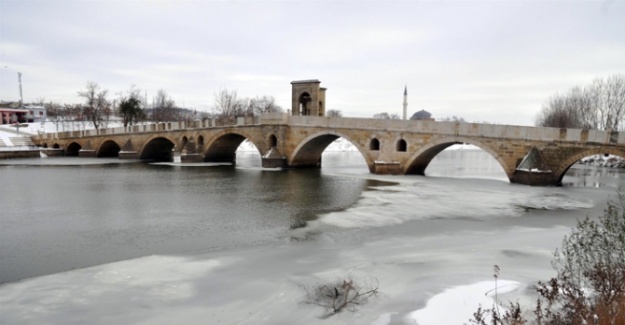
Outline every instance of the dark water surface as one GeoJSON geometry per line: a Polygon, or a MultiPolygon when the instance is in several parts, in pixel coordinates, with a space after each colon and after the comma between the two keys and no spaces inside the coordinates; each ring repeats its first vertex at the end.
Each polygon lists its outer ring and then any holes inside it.
{"type": "MultiPolygon", "coordinates": [[[[322,170],[265,170],[259,167],[261,158],[256,154],[239,153],[237,167],[212,165],[184,166],[173,164],[122,163],[115,159],[56,158],[4,161],[0,163],[0,283],[153,254],[188,254],[211,250],[220,250],[284,239],[285,232],[302,226],[320,215],[347,209],[373,188],[394,184],[367,178],[368,170],[359,154],[352,152],[325,152],[322,170]]],[[[440,154],[426,171],[427,176],[489,179],[495,182],[507,182],[503,171],[496,161],[481,151],[447,151],[440,154]]],[[[606,186],[624,189],[625,177],[624,171],[584,166],[572,169],[564,181],[567,186],[606,186]]],[[[477,187],[488,187],[492,182],[475,182],[477,187]]]]}

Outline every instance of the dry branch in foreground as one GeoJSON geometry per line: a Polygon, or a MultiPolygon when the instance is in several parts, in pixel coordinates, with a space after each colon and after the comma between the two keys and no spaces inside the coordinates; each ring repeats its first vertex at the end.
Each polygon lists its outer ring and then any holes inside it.
{"type": "Polygon", "coordinates": [[[306,294],[305,303],[320,306],[326,309],[329,313],[324,317],[328,317],[345,309],[352,311],[359,305],[366,303],[369,298],[378,294],[379,282],[374,278],[370,278],[363,288],[352,279],[340,280],[332,284],[317,285],[312,287],[304,287],[306,294]]]}

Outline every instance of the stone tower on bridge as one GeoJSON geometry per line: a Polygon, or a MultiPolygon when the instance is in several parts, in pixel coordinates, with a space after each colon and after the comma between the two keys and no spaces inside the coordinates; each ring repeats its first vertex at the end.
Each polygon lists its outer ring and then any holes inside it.
{"type": "Polygon", "coordinates": [[[299,115],[304,116],[325,116],[325,96],[326,88],[320,88],[320,81],[316,79],[310,80],[292,81],[292,105],[291,114],[295,116],[299,115]]]}

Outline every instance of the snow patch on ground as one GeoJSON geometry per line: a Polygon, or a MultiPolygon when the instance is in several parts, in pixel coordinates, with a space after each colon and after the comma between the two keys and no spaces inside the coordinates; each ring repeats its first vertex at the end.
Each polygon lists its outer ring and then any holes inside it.
{"type": "MultiPolygon", "coordinates": [[[[473,313],[481,306],[483,308],[492,308],[495,304],[495,293],[500,294],[510,293],[523,287],[519,282],[506,280],[500,280],[495,283],[495,280],[479,282],[469,285],[458,286],[453,288],[448,289],[441,293],[434,296],[428,301],[425,308],[415,311],[407,317],[420,325],[440,325],[438,324],[459,325],[466,324],[468,320],[472,318],[473,313]]],[[[506,308],[499,306],[500,313],[504,313],[506,308]]]]}
{"type": "Polygon", "coordinates": [[[596,166],[604,167],[619,168],[625,168],[625,157],[621,157],[612,155],[592,155],[594,156],[587,157],[580,160],[580,164],[596,166]]]}

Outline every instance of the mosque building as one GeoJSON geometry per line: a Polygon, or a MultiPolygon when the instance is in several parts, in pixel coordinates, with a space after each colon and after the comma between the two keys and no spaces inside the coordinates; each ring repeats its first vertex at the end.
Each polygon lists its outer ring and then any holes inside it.
{"type": "MultiPolygon", "coordinates": [[[[434,121],[430,112],[426,111],[422,109],[422,110],[419,111],[413,114],[410,118],[410,120],[423,120],[434,121]]],[[[407,91],[407,85],[406,85],[404,90],[403,101],[403,119],[406,120],[407,118],[407,110],[408,102],[407,98],[408,94],[407,91]]]]}

